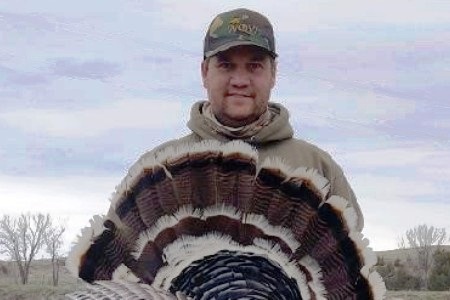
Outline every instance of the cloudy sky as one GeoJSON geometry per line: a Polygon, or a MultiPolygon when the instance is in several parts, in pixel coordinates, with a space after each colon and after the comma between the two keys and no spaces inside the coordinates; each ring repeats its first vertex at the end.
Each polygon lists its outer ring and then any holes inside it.
{"type": "Polygon", "coordinates": [[[129,0],[87,1],[17,0],[0,2],[0,215],[27,212],[48,212],[67,225],[67,247],[94,214],[106,213],[110,196],[130,165],[144,152],[164,141],[188,133],[185,125],[191,104],[206,97],[200,79],[199,65],[202,58],[202,37],[211,19],[219,12],[243,6],[262,12],[270,18],[276,31],[279,60],[278,82],[271,100],[285,104],[290,110],[297,137],[307,140],[330,152],[342,166],[358,197],[366,219],[364,232],[375,251],[397,248],[397,238],[410,228],[423,223],[450,229],[450,2],[437,0],[323,1],[244,1],[183,1],[129,0]]]}

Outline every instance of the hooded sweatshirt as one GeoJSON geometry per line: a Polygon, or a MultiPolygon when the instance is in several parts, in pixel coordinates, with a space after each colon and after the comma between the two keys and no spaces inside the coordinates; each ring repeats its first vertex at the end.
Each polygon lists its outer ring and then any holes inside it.
{"type": "MultiPolygon", "coordinates": [[[[243,140],[253,146],[258,152],[259,162],[263,162],[267,157],[279,157],[285,163],[293,168],[303,167],[310,168],[317,170],[320,175],[328,179],[330,186],[328,197],[334,195],[340,196],[346,199],[355,210],[357,215],[357,228],[360,232],[364,226],[363,216],[355,195],[350,186],[340,167],[327,152],[303,140],[299,139],[293,137],[293,129],[289,122],[289,114],[286,108],[280,104],[274,103],[269,103],[269,107],[274,113],[269,124],[265,126],[254,135],[243,140]]],[[[167,147],[199,142],[203,140],[217,140],[223,142],[227,142],[233,139],[212,128],[202,114],[202,105],[206,102],[197,102],[192,106],[190,118],[187,124],[192,133],[182,138],[165,143],[148,153],[143,155],[158,155],[159,152],[167,147]]]]}

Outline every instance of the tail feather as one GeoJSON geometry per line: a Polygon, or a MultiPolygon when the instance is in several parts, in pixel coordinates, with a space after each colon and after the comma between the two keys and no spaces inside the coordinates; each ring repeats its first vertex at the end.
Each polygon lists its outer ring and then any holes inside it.
{"type": "Polygon", "coordinates": [[[112,206],[119,220],[100,219],[104,229],[83,232],[82,243],[71,254],[72,270],[87,281],[117,278],[135,280],[174,293],[179,292],[197,299],[212,299],[216,297],[267,297],[276,299],[382,299],[384,283],[371,269],[376,261],[366,239],[356,230],[357,216],[346,200],[329,194],[329,182],[315,170],[306,168],[293,169],[280,159],[275,158],[259,163],[257,152],[247,144],[239,142],[224,144],[209,141],[183,147],[170,148],[152,157],[145,157],[132,168],[113,196],[112,206]],[[284,296],[275,298],[275,294],[284,296]]]}

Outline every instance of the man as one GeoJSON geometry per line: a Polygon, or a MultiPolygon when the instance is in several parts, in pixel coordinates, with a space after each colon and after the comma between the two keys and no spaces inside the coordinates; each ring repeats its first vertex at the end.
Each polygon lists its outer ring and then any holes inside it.
{"type": "Polygon", "coordinates": [[[170,145],[195,142],[210,139],[226,142],[235,139],[246,141],[257,148],[261,162],[265,157],[274,156],[280,157],[291,167],[306,167],[315,169],[330,181],[330,195],[337,195],[349,200],[358,215],[357,225],[358,231],[363,229],[363,217],[355,196],[341,169],[331,156],[317,147],[302,140],[293,138],[293,130],[290,124],[288,111],[281,104],[269,103],[271,92],[276,80],[276,59],[275,42],[272,25],[266,17],[256,12],[245,9],[237,9],[217,15],[210,25],[204,40],[204,59],[200,66],[203,83],[209,100],[195,103],[192,108],[188,127],[192,130],[191,134],[178,140],[171,141],[157,148],[156,152],[170,145]]]}
{"type": "MultiPolygon", "coordinates": [[[[329,196],[337,195],[349,200],[356,212],[357,230],[363,230],[363,218],[355,197],[341,169],[326,152],[302,140],[294,138],[287,111],[281,104],[269,103],[271,91],[275,84],[277,57],[272,27],[267,18],[258,13],[243,8],[219,14],[212,22],[206,34],[204,45],[204,59],[201,65],[201,75],[208,99],[194,104],[188,125],[192,133],[180,139],[170,141],[147,153],[133,167],[118,189],[106,218],[98,217],[91,222],[93,228],[85,229],[79,243],[71,252],[67,263],[72,272],[88,282],[101,279],[117,279],[147,283],[160,290],[145,287],[151,300],[158,293],[158,299],[176,299],[167,293],[184,293],[196,299],[264,299],[280,299],[323,298],[327,295],[334,299],[382,299],[385,290],[381,278],[368,271],[373,263],[358,236],[343,236],[348,224],[338,221],[343,215],[325,207],[321,212],[322,219],[316,223],[307,205],[301,206],[299,214],[308,215],[285,227],[268,223],[269,210],[257,207],[260,203],[276,203],[271,196],[264,197],[252,208],[265,212],[251,216],[247,214],[242,222],[240,213],[229,209],[235,207],[229,203],[221,208],[210,205],[201,213],[184,206],[179,211],[178,201],[191,200],[192,190],[182,188],[191,183],[184,171],[189,168],[179,156],[168,173],[153,164],[174,150],[164,151],[169,147],[185,149],[186,145],[207,140],[229,141],[242,140],[252,145],[258,151],[258,160],[263,161],[268,157],[279,157],[291,168],[307,167],[316,170],[329,181],[329,196]],[[299,236],[305,244],[296,244],[299,236]],[[329,221],[332,229],[322,224],[329,221]],[[311,256],[303,251],[315,252],[311,256]]],[[[111,291],[115,293],[134,288],[142,298],[143,286],[110,284],[111,291]]],[[[195,200],[226,204],[224,199],[202,198],[198,189],[194,195],[195,200]]],[[[283,208],[270,209],[270,215],[274,220],[283,208]]],[[[292,190],[297,198],[301,190],[311,190],[296,185],[292,190]]],[[[106,281],[99,290],[108,291],[109,287],[106,281]]],[[[337,207],[345,204],[334,197],[337,207]]],[[[242,181],[232,176],[234,183],[242,181]]]]}

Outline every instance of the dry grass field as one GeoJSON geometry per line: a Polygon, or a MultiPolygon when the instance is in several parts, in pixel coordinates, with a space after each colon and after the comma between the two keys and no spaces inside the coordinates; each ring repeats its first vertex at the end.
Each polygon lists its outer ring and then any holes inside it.
{"type": "MultiPolygon", "coordinates": [[[[49,261],[43,260],[35,262],[30,272],[30,283],[26,286],[17,283],[17,277],[10,262],[4,262],[0,261],[0,300],[55,300],[64,299],[64,295],[77,289],[82,288],[82,283],[78,280],[69,274],[65,267],[61,267],[60,276],[60,283],[58,287],[52,287],[51,266],[49,261]],[[5,269],[8,272],[5,274],[5,269]]],[[[389,291],[386,298],[388,300],[446,300],[450,300],[450,291],[446,292],[429,292],[407,291],[389,291]]],[[[387,253],[391,254],[393,259],[396,260],[394,253],[387,253]]]]}
{"type": "MultiPolygon", "coordinates": [[[[72,284],[62,284],[56,288],[48,285],[46,286],[32,284],[25,286],[13,284],[5,285],[0,284],[0,299],[5,300],[63,300],[66,293],[74,291],[82,285],[72,284]]],[[[450,300],[450,292],[428,292],[406,291],[387,291],[386,300],[450,300]]]]}
{"type": "Polygon", "coordinates": [[[450,300],[450,291],[448,292],[429,292],[407,291],[389,291],[387,295],[387,300],[450,300]]]}
{"type": "MultiPolygon", "coordinates": [[[[63,300],[66,293],[73,291],[80,287],[80,285],[63,284],[56,288],[49,286],[45,286],[33,284],[25,286],[12,284],[13,285],[0,285],[0,299],[5,300],[63,300]]],[[[450,292],[428,292],[406,291],[389,291],[386,296],[386,300],[450,300],[450,292]]]]}
{"type": "Polygon", "coordinates": [[[0,262],[0,299],[5,300],[29,300],[34,299],[38,300],[55,299],[64,299],[63,295],[67,293],[75,290],[81,286],[81,283],[75,278],[71,276],[64,266],[61,267],[60,272],[60,283],[58,287],[52,287],[52,270],[51,263],[46,260],[38,260],[33,263],[30,269],[30,275],[29,284],[25,285],[18,283],[18,277],[15,266],[10,262],[0,262]]]}

